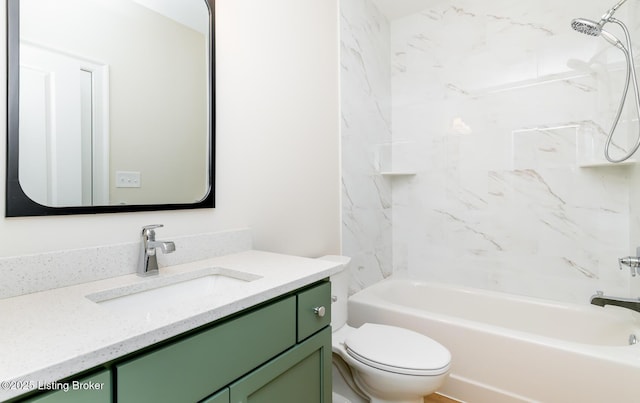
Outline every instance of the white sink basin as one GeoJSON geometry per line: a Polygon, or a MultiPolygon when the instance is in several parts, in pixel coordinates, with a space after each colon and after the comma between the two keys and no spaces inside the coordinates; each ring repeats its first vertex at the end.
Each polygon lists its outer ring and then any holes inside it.
{"type": "Polygon", "coordinates": [[[220,268],[208,268],[193,272],[165,277],[143,278],[133,284],[87,295],[86,298],[107,308],[119,314],[132,315],[143,314],[147,316],[164,310],[171,309],[203,299],[228,294],[236,290],[249,282],[261,277],[248,273],[220,268]]]}

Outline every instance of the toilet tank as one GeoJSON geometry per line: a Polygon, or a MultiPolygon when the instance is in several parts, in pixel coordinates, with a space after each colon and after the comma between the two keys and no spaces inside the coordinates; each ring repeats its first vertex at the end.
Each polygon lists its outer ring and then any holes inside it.
{"type": "Polygon", "coordinates": [[[341,263],[342,265],[342,270],[334,275],[330,276],[331,284],[332,303],[331,308],[331,325],[334,332],[347,323],[347,306],[349,278],[349,268],[350,258],[345,256],[327,255],[318,259],[328,260],[341,263]]]}

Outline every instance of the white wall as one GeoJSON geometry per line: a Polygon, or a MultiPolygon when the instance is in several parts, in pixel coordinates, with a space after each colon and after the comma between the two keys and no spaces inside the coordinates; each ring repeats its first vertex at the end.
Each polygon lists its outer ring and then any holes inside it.
{"type": "MultiPolygon", "coordinates": [[[[255,248],[309,256],[340,252],[340,210],[338,83],[338,18],[337,1],[315,0],[282,0],[266,2],[259,0],[217,1],[217,121],[216,208],[206,210],[2,219],[0,225],[0,257],[126,242],[136,242],[141,225],[155,223],[166,224],[157,234],[161,240],[176,236],[244,227],[254,228],[255,248]]],[[[0,142],[0,174],[4,190],[5,142],[0,142]]],[[[0,126],[6,127],[6,99],[2,97],[0,108],[0,126]]],[[[1,8],[0,20],[5,21],[5,9],[1,8]]],[[[4,196],[0,201],[0,209],[4,210],[4,196]]],[[[5,43],[4,25],[0,34],[5,43]]],[[[6,48],[2,47],[2,57],[6,57],[6,48]]],[[[4,63],[0,68],[6,74],[4,63]]]]}

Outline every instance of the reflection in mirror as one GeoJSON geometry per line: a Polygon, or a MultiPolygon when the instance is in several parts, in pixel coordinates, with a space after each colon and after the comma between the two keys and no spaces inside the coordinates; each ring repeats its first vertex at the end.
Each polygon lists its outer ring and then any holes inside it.
{"type": "Polygon", "coordinates": [[[9,131],[7,197],[7,216],[146,210],[213,206],[213,101],[212,2],[204,0],[9,0],[9,131]],[[15,202],[44,206],[44,212],[16,212],[15,202]]]}

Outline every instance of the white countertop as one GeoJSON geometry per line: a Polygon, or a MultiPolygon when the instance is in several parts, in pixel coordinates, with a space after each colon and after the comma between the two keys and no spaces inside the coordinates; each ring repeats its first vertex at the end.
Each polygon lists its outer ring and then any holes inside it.
{"type": "Polygon", "coordinates": [[[143,278],[133,274],[0,300],[0,316],[2,323],[0,335],[0,402],[27,392],[32,388],[65,378],[100,365],[145,347],[219,319],[327,277],[340,271],[340,263],[257,251],[247,251],[240,253],[168,267],[161,267],[159,276],[143,278]],[[119,314],[86,298],[90,294],[124,286],[134,285],[211,267],[219,267],[251,274],[260,277],[237,288],[167,309],[161,308],[142,316],[138,313],[119,314]],[[9,382],[18,381],[30,381],[18,386],[9,382]]]}

